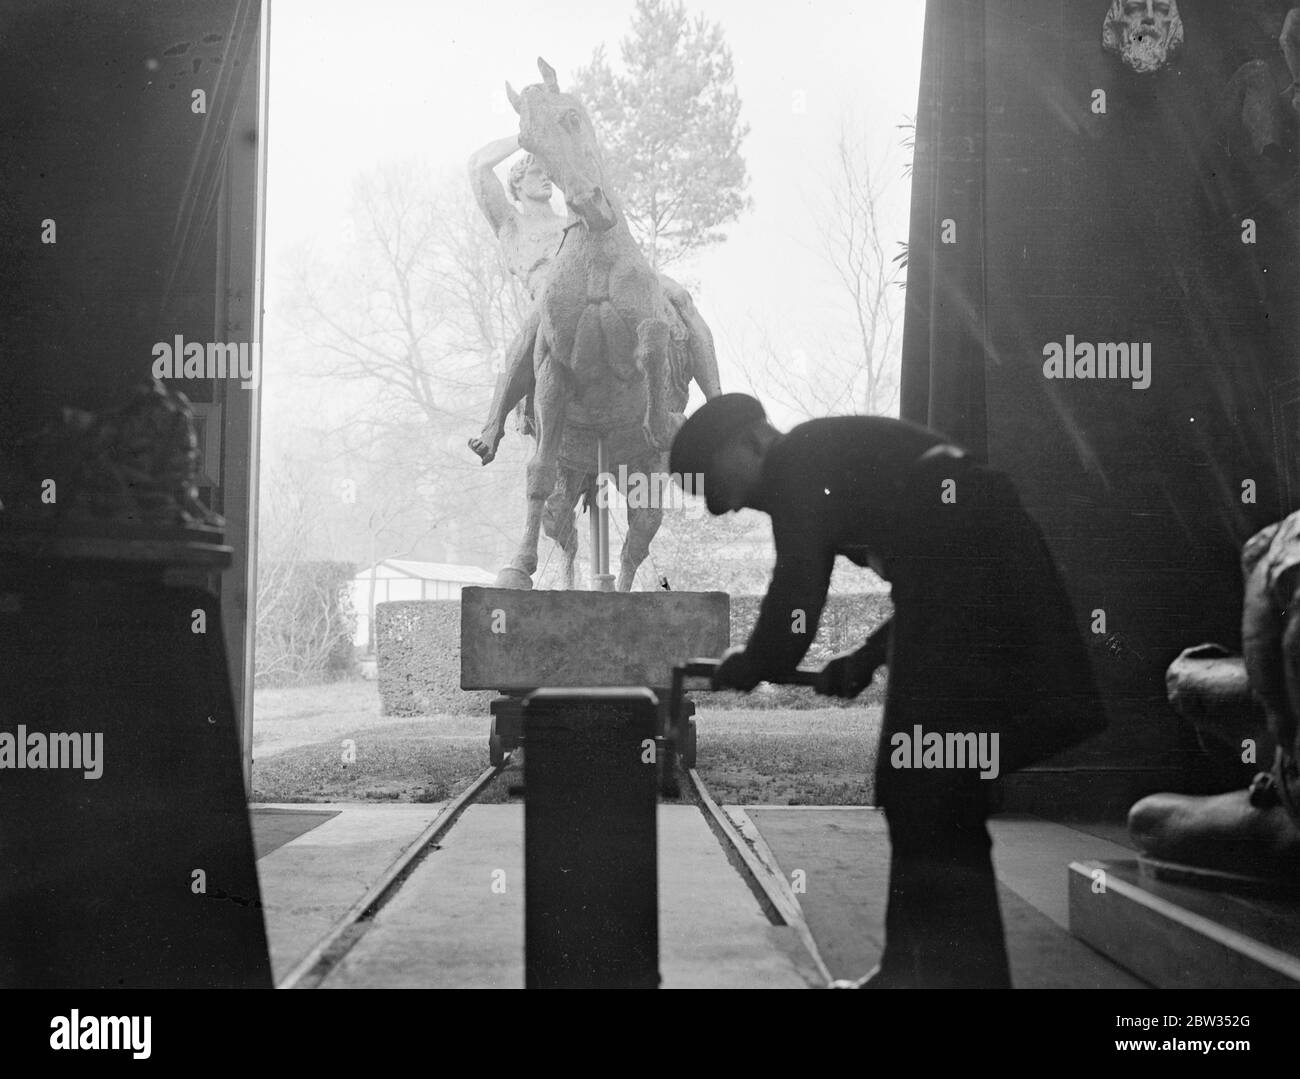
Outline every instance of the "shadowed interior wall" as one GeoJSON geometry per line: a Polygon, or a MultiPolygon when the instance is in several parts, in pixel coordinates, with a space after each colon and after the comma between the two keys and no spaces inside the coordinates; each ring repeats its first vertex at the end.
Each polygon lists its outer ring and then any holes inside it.
{"type": "Polygon", "coordinates": [[[1104,611],[1105,629],[1091,634],[1092,653],[1113,726],[1064,761],[1112,776],[1132,794],[1193,781],[1199,764],[1193,740],[1164,704],[1164,670],[1182,648],[1209,639],[1239,648],[1241,600],[1237,550],[1254,531],[1300,505],[1296,471],[1300,297],[1296,115],[1280,98],[1278,138],[1261,152],[1242,123],[1241,78],[1249,72],[1276,95],[1291,81],[1277,40],[1289,3],[1181,0],[1185,47],[1166,70],[1139,76],[1101,48],[1107,0],[949,0],[929,5],[917,126],[901,413],[947,432],[1014,477],[1062,566],[1085,629],[1104,611]],[[1045,346],[1075,342],[1151,344],[1150,386],[1135,390],[1132,380],[1045,378],[1045,346]]]}
{"type": "MultiPolygon", "coordinates": [[[[121,406],[132,386],[149,380],[157,342],[249,342],[255,333],[258,115],[258,36],[260,5],[254,0],[170,0],[93,4],[64,0],[11,0],[5,4],[0,67],[0,308],[0,498],[15,491],[19,439],[56,420],[63,405],[98,411],[121,406]],[[46,221],[54,221],[56,243],[42,242],[46,221]],[[194,104],[198,89],[206,95],[202,112],[194,104]]],[[[203,499],[227,520],[236,562],[220,581],[237,706],[242,705],[248,610],[246,597],[255,394],[233,381],[188,378],[170,383],[196,403],[206,425],[203,499]]]]}
{"type": "MultiPolygon", "coordinates": [[[[14,740],[82,731],[102,739],[101,776],[49,765],[18,764],[0,787],[0,985],[34,987],[171,987],[272,985],[239,750],[239,718],[230,687],[242,674],[255,398],[233,381],[198,377],[171,383],[198,405],[206,425],[203,498],[226,518],[236,565],[202,587],[182,587],[137,555],[151,551],[145,513],[127,506],[138,480],[124,469],[135,461],[118,437],[94,464],[100,477],[119,466],[124,505],[95,558],[55,558],[7,544],[0,558],[0,731],[14,740]]],[[[6,0],[0,20],[0,496],[0,536],[8,542],[39,536],[72,500],[80,462],[18,443],[42,427],[58,424],[63,405],[104,413],[125,404],[133,387],[150,382],[158,342],[245,343],[255,339],[260,5],[256,0],[164,0],[86,4],[67,0],[6,0]],[[60,502],[45,506],[36,494],[44,476],[56,481],[60,502]]]]}

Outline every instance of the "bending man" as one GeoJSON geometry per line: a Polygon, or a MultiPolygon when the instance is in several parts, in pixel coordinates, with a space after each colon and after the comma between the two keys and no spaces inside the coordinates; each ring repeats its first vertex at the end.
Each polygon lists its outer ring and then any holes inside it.
{"type": "Polygon", "coordinates": [[[1055,753],[1102,729],[1105,723],[1073,612],[1039,530],[1022,508],[1012,483],[924,427],[884,417],[854,416],[812,420],[782,434],[768,422],[759,401],[744,394],[725,394],[704,405],[685,422],[672,446],[670,470],[675,475],[702,473],[707,507],[715,515],[748,507],[770,514],[777,557],[773,576],[748,644],[730,649],[715,674],[715,688],[752,689],[763,680],[778,681],[797,666],[814,638],[837,555],[873,569],[892,583],[893,618],[857,651],[834,659],[827,669],[830,693],[855,697],[883,662],[890,670],[876,775],[876,801],[885,811],[892,843],[885,955],[868,987],[1010,987],[987,825],[990,779],[1055,753]],[[970,760],[899,751],[900,741],[939,735],[941,747],[993,746],[992,768],[970,760]]]}

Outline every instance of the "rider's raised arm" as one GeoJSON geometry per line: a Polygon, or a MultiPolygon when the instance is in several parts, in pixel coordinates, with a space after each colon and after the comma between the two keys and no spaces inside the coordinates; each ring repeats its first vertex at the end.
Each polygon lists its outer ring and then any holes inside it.
{"type": "Polygon", "coordinates": [[[517,134],[490,142],[471,156],[468,165],[471,188],[478,205],[489,221],[495,233],[499,233],[505,224],[514,220],[518,212],[509,200],[501,183],[494,172],[494,167],[520,149],[517,134]]]}

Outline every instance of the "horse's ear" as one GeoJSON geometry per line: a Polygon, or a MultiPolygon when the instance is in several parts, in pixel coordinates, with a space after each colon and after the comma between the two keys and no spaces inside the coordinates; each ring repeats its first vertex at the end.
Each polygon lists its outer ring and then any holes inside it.
{"type": "Polygon", "coordinates": [[[548,90],[554,93],[558,93],[559,89],[557,75],[554,69],[543,59],[539,56],[538,61],[538,69],[542,76],[544,83],[548,90]]]}
{"type": "Polygon", "coordinates": [[[521,113],[521,100],[520,95],[516,92],[508,81],[505,84],[506,91],[509,102],[517,113],[521,113]]]}

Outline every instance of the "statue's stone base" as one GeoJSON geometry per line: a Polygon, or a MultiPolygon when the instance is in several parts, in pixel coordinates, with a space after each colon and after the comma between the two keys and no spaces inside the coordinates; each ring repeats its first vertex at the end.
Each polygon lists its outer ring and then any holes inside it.
{"type": "MultiPolygon", "coordinates": [[[[659,732],[667,732],[672,667],[692,658],[720,656],[730,642],[730,598],[728,593],[531,591],[497,588],[466,587],[461,594],[461,688],[466,690],[495,689],[506,695],[492,701],[488,756],[494,766],[522,743],[522,696],[538,688],[646,687],[655,691],[659,732]]],[[[685,699],[681,719],[688,721],[679,750],[686,768],[695,766],[694,704],[685,699]]]]}
{"type": "Polygon", "coordinates": [[[1138,861],[1074,862],[1069,867],[1069,929],[1075,936],[1157,988],[1300,988],[1300,898],[1251,894],[1225,889],[1231,882],[1219,879],[1213,888],[1194,886],[1187,882],[1208,872],[1171,864],[1141,866],[1138,861]]]}
{"type": "Polygon", "coordinates": [[[698,656],[718,657],[730,641],[730,597],[724,592],[636,592],[554,591],[467,587],[461,594],[461,688],[521,692],[544,687],[670,686],[673,666],[698,656]]]}
{"type": "Polygon", "coordinates": [[[1218,891],[1240,896],[1251,896],[1282,899],[1300,899],[1300,879],[1252,875],[1156,859],[1140,854],[1137,860],[1140,874],[1144,879],[1186,885],[1202,890],[1218,891]]]}

